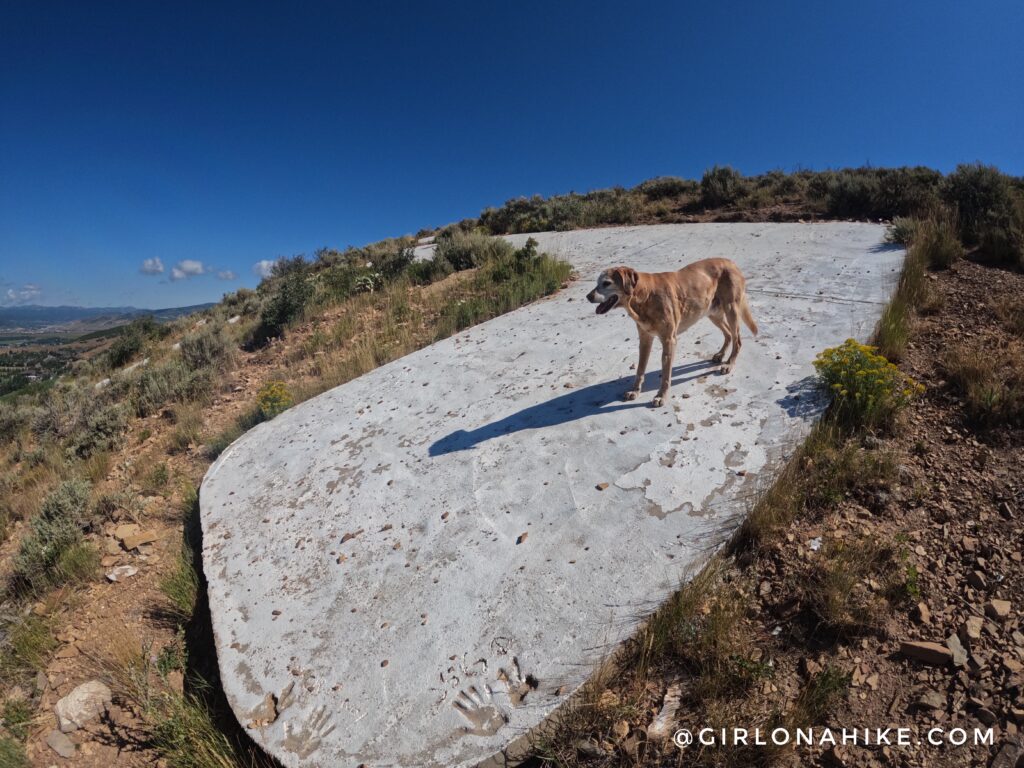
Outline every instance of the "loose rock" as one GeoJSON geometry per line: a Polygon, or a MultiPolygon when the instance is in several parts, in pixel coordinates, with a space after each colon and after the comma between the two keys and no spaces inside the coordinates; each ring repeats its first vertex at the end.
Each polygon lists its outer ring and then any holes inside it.
{"type": "Polygon", "coordinates": [[[940,666],[950,663],[953,659],[953,652],[945,646],[934,642],[924,641],[902,641],[900,647],[900,654],[908,658],[930,665],[940,666]]]}
{"type": "Polygon", "coordinates": [[[981,707],[975,711],[975,715],[980,722],[985,725],[992,725],[997,722],[998,718],[996,714],[986,707],[981,707]]]}
{"type": "Polygon", "coordinates": [[[1003,621],[1008,618],[1011,608],[1010,602],[1006,600],[994,599],[987,602],[985,606],[985,612],[988,617],[994,620],[1003,621]]]}
{"type": "Polygon", "coordinates": [[[946,706],[946,698],[937,691],[929,689],[920,696],[915,703],[918,708],[936,710],[944,710],[946,706]]]}
{"type": "Polygon", "coordinates": [[[94,680],[80,685],[56,703],[55,710],[60,730],[65,734],[76,730],[96,718],[105,711],[112,699],[111,691],[104,683],[94,680]]]}
{"type": "Polygon", "coordinates": [[[955,635],[950,635],[946,641],[946,646],[952,654],[952,660],[955,666],[963,666],[967,663],[968,655],[967,651],[962,644],[959,638],[955,635]]]}
{"type": "Polygon", "coordinates": [[[1002,747],[990,764],[989,768],[1019,768],[1024,752],[1019,744],[1007,742],[1002,747]]]}
{"type": "Polygon", "coordinates": [[[75,756],[75,745],[67,735],[58,730],[54,729],[47,734],[45,741],[48,746],[61,757],[69,759],[75,756]]]}
{"type": "Polygon", "coordinates": [[[123,565],[113,569],[106,574],[107,580],[113,583],[119,582],[138,574],[138,568],[130,565],[123,565]]]}
{"type": "Polygon", "coordinates": [[[122,546],[129,551],[133,550],[144,544],[154,542],[158,537],[157,531],[143,531],[127,536],[121,540],[122,546]]]}
{"type": "Polygon", "coordinates": [[[669,737],[672,733],[674,720],[680,705],[681,693],[681,688],[679,684],[672,684],[666,691],[661,709],[647,730],[648,737],[654,741],[661,741],[669,737]]]}
{"type": "Polygon", "coordinates": [[[967,618],[960,631],[960,639],[969,644],[969,643],[980,639],[984,622],[981,617],[973,616],[967,618]]]}

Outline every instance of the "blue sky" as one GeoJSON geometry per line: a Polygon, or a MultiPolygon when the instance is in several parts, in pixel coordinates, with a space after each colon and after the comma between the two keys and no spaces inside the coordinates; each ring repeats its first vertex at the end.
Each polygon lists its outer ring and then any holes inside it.
{"type": "Polygon", "coordinates": [[[254,263],[327,246],[344,247],[454,221],[515,196],[585,190],[667,174],[696,177],[716,162],[754,173],[775,169],[922,164],[948,171],[960,162],[981,161],[1024,175],[1024,7],[1016,2],[763,3],[751,2],[398,3],[56,2],[8,0],[0,5],[0,303],[174,306],[218,299],[224,291],[255,284],[254,263]]]}

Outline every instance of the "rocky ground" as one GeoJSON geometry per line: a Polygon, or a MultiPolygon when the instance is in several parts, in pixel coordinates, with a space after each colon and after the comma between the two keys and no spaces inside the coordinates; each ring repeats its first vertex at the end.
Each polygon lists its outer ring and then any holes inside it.
{"type": "Polygon", "coordinates": [[[1000,295],[1024,295],[1024,276],[963,262],[951,271],[932,275],[942,309],[920,320],[901,368],[928,388],[895,431],[871,446],[895,459],[896,474],[886,487],[856,491],[825,519],[796,524],[777,547],[754,566],[769,586],[758,590],[765,628],[791,624],[799,612],[800,582],[827,546],[814,547],[815,540],[867,539],[882,543],[899,542],[906,569],[917,577],[904,603],[885,623],[858,641],[813,651],[815,639],[783,628],[780,651],[805,675],[833,662],[851,676],[850,691],[829,721],[834,727],[912,727],[915,744],[903,749],[843,747],[801,756],[801,762],[857,766],[893,765],[934,766],[987,765],[1012,766],[1024,752],[1020,736],[1024,721],[1024,640],[1021,596],[1024,592],[1024,432],[1003,426],[979,433],[965,417],[961,400],[945,380],[942,358],[953,345],[964,342],[1011,343],[990,305],[1000,295]],[[915,743],[931,727],[992,728],[996,746],[933,746],[915,743]],[[774,589],[780,581],[790,588],[774,589]]]}
{"type": "MultiPolygon", "coordinates": [[[[105,485],[108,489],[128,490],[140,500],[135,516],[118,511],[103,527],[90,536],[100,550],[103,578],[79,593],[51,597],[51,605],[39,603],[32,610],[56,627],[57,648],[45,669],[37,677],[39,713],[26,749],[33,765],[126,766],[157,764],[158,756],[148,748],[136,711],[106,690],[104,707],[85,702],[82,716],[60,724],[59,710],[75,698],[82,685],[100,686],[113,650],[146,648],[154,658],[180,644],[172,622],[165,620],[168,602],[159,585],[177,566],[182,545],[183,503],[179,483],[197,486],[207,463],[198,444],[169,456],[163,444],[172,425],[160,414],[133,424],[126,449],[115,457],[105,485]],[[166,463],[171,481],[161,493],[140,488],[139,479],[158,462],[166,463]]],[[[251,403],[267,368],[254,360],[235,374],[206,416],[203,429],[212,433],[227,426],[234,414],[251,403]]],[[[180,692],[185,686],[181,670],[172,670],[167,681],[180,692]]],[[[17,529],[11,541],[19,540],[17,529]]]]}

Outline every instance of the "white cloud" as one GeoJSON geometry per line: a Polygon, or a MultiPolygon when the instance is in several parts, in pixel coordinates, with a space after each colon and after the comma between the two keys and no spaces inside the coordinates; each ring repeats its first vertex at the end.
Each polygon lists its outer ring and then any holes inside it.
{"type": "Polygon", "coordinates": [[[140,272],[147,275],[156,275],[164,273],[164,266],[161,259],[157,257],[152,258],[148,258],[144,260],[140,269],[140,272]]]}
{"type": "Polygon", "coordinates": [[[195,260],[187,259],[185,260],[179,261],[176,267],[188,275],[203,275],[207,270],[201,261],[195,260]]]}
{"type": "Polygon", "coordinates": [[[229,281],[237,279],[237,275],[234,271],[230,270],[222,270],[217,272],[217,276],[219,279],[229,281]]]}
{"type": "Polygon", "coordinates": [[[3,304],[8,305],[26,304],[38,299],[42,295],[42,291],[39,285],[31,283],[26,283],[20,288],[8,288],[3,295],[3,304]]]}
{"type": "Polygon", "coordinates": [[[171,280],[176,281],[186,279],[190,277],[206,274],[209,271],[201,261],[189,259],[185,259],[178,262],[171,270],[171,280]]]}
{"type": "Polygon", "coordinates": [[[274,266],[277,260],[269,260],[265,259],[257,262],[252,268],[253,273],[259,277],[264,278],[270,277],[274,266]]]}

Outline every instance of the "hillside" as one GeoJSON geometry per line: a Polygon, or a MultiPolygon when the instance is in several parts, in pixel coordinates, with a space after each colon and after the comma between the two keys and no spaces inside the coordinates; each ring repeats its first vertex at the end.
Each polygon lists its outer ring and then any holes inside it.
{"type": "Polygon", "coordinates": [[[209,303],[195,306],[154,310],[142,310],[130,307],[107,308],[55,307],[28,305],[0,308],[0,398],[23,389],[42,391],[79,361],[86,361],[109,348],[133,321],[163,323],[214,306],[209,303]]]}
{"type": "MultiPolygon", "coordinates": [[[[199,553],[196,488],[212,459],[245,430],[312,396],[452,333],[561,289],[571,271],[564,263],[492,238],[497,234],[660,222],[755,220],[885,219],[913,257],[875,335],[881,352],[926,390],[879,421],[832,422],[795,457],[781,484],[764,490],[753,515],[724,554],[655,616],[649,628],[583,696],[560,732],[533,745],[535,764],[676,765],[679,751],[655,743],[650,726],[675,684],[681,692],[673,723],[719,722],[738,707],[755,722],[856,723],[903,717],[949,723],[992,721],[999,733],[993,746],[927,754],[930,765],[985,765],[1018,735],[1021,655],[1019,542],[1023,499],[1013,464],[1024,443],[1024,373],[1021,362],[1023,182],[982,166],[966,166],[947,176],[925,169],[871,169],[742,177],[729,169],[713,169],[700,181],[658,179],[627,189],[514,201],[438,231],[435,258],[413,262],[414,237],[281,262],[256,291],[239,291],[212,307],[165,324],[138,322],[95,357],[80,362],[50,391],[17,391],[0,402],[0,571],[5,585],[0,604],[0,765],[52,765],[62,749],[76,767],[162,763],[171,766],[270,765],[232,717],[220,688],[199,553]],[[107,713],[62,738],[55,736],[54,705],[80,683],[101,679],[113,692],[107,713]],[[946,641],[954,634],[970,653],[968,660],[928,665],[900,653],[900,641],[946,641]],[[811,558],[824,547],[832,559],[811,558]]],[[[881,759],[878,749],[811,752],[812,765],[866,765],[881,759]]],[[[749,751],[707,748],[697,759],[709,765],[747,765],[749,751]]],[[[793,764],[793,751],[781,750],[769,760],[793,764]]]]}
{"type": "Polygon", "coordinates": [[[23,305],[0,307],[0,336],[11,336],[36,334],[78,336],[123,325],[138,317],[150,316],[159,322],[165,322],[209,308],[214,304],[207,303],[192,306],[160,309],[141,309],[133,307],[90,307],[23,305]]]}

